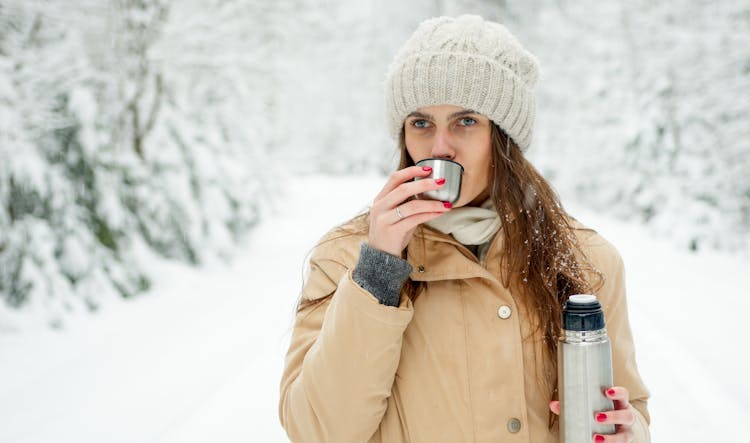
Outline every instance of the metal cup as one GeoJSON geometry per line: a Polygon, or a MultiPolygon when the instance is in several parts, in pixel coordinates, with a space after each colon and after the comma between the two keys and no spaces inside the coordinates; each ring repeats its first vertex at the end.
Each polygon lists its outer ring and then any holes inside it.
{"type": "Polygon", "coordinates": [[[436,179],[443,178],[447,181],[444,186],[436,190],[428,191],[417,195],[416,198],[420,199],[444,201],[454,203],[459,199],[460,195],[462,175],[464,169],[462,165],[450,160],[439,158],[427,158],[416,163],[417,166],[427,166],[432,167],[432,173],[426,177],[415,177],[414,181],[426,178],[436,179]]]}

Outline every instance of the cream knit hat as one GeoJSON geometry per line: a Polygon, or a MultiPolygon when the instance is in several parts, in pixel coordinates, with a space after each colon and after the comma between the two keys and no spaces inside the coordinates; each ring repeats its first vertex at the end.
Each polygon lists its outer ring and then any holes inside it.
{"type": "Polygon", "coordinates": [[[436,17],[422,22],[414,33],[398,51],[388,70],[385,82],[386,110],[389,128],[392,136],[397,140],[407,115],[417,109],[425,106],[449,104],[474,110],[488,117],[512,138],[522,151],[526,151],[531,142],[535,113],[534,87],[538,76],[538,63],[535,57],[523,48],[516,38],[502,25],[488,21],[477,15],[462,15],[458,17],[436,17]]]}

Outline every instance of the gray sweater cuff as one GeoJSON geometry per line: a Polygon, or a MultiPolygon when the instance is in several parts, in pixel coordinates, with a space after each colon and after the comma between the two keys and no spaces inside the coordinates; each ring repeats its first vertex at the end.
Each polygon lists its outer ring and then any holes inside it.
{"type": "Polygon", "coordinates": [[[381,304],[395,307],[399,305],[401,288],[412,270],[412,266],[405,260],[385,252],[373,248],[363,242],[361,246],[359,260],[352,274],[354,281],[377,298],[381,304]]]}

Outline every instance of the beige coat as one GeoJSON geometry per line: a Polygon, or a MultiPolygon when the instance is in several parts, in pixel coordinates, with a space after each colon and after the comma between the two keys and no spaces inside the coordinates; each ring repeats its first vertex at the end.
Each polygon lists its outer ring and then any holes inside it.
{"type": "MultiPolygon", "coordinates": [[[[497,234],[482,264],[469,251],[448,235],[426,228],[418,230],[408,246],[409,263],[413,266],[412,279],[426,282],[426,290],[413,303],[403,294],[399,308],[384,306],[352,280],[351,271],[357,262],[360,244],[366,237],[332,231],[315,250],[310,261],[310,271],[302,292],[302,299],[317,299],[334,294],[317,306],[298,312],[282,378],[279,411],[281,422],[293,442],[353,443],[358,442],[496,442],[557,443],[557,426],[548,430],[548,394],[538,381],[538,371],[549,371],[549,364],[535,365],[535,355],[542,355],[542,337],[533,333],[523,303],[498,280],[501,236],[497,234]]],[[[649,442],[647,402],[648,392],[638,373],[628,319],[622,261],[615,248],[595,232],[579,226],[577,234],[589,258],[607,279],[597,295],[602,303],[612,346],[615,385],[627,387],[637,416],[634,442],[649,442]]]]}

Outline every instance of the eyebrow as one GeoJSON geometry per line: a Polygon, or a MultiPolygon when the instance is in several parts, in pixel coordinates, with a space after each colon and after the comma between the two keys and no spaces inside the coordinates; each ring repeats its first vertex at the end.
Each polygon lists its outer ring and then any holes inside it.
{"type": "MultiPolygon", "coordinates": [[[[472,114],[478,114],[475,110],[465,109],[464,110],[458,111],[449,115],[447,119],[450,120],[457,117],[472,114]]],[[[406,118],[415,117],[426,119],[434,119],[433,115],[423,113],[418,111],[411,112],[406,118]]]]}

